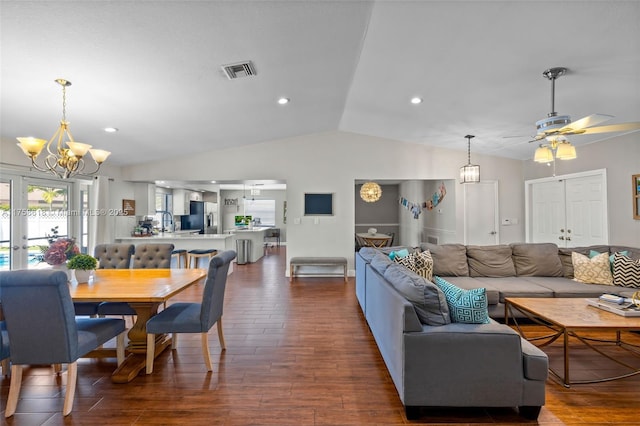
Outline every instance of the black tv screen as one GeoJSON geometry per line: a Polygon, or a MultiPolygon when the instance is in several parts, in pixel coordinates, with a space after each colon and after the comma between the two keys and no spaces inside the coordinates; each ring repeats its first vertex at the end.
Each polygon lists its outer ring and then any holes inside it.
{"type": "Polygon", "coordinates": [[[304,206],[304,215],[333,215],[333,193],[305,193],[304,206]]]}

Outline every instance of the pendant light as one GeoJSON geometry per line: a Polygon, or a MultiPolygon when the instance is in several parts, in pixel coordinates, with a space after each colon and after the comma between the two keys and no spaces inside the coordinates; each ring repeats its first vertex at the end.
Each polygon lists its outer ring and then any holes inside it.
{"type": "Polygon", "coordinates": [[[377,201],[381,198],[382,192],[380,185],[375,182],[370,181],[363,184],[360,190],[360,197],[366,202],[372,203],[377,201]]]}
{"type": "Polygon", "coordinates": [[[467,135],[464,137],[468,139],[468,164],[460,168],[460,183],[476,183],[480,182],[480,166],[471,164],[470,157],[470,144],[471,138],[476,137],[473,135],[467,135]]]}

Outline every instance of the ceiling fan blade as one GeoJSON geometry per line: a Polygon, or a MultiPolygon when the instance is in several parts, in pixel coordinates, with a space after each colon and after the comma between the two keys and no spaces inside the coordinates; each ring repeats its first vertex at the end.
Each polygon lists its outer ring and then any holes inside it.
{"type": "Polygon", "coordinates": [[[620,132],[627,131],[640,130],[640,122],[630,122],[626,123],[623,123],[604,126],[594,127],[584,129],[577,131],[571,133],[575,134],[592,134],[614,132],[620,132]]]}
{"type": "Polygon", "coordinates": [[[557,134],[570,134],[578,132],[583,129],[591,127],[599,124],[614,118],[614,116],[602,114],[592,114],[576,121],[570,123],[557,130],[557,134]]]}

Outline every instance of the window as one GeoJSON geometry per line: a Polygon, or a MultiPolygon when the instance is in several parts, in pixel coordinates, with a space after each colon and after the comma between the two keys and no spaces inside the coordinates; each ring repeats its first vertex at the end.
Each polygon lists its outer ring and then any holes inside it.
{"type": "Polygon", "coordinates": [[[269,226],[276,226],[276,221],[275,200],[269,199],[261,199],[257,200],[245,200],[245,216],[251,216],[257,222],[259,221],[258,225],[269,226]]]}

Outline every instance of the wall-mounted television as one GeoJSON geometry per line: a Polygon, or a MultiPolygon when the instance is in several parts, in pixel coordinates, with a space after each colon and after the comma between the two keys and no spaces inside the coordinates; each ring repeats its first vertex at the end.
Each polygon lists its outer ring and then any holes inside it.
{"type": "Polygon", "coordinates": [[[333,193],[304,193],[304,215],[314,216],[317,215],[333,215],[333,193]]]}

